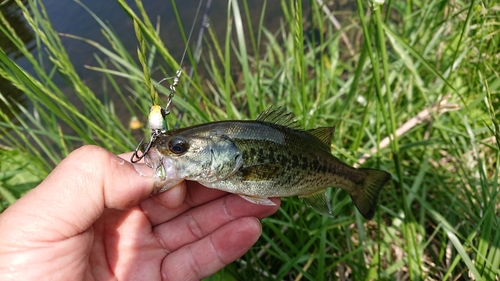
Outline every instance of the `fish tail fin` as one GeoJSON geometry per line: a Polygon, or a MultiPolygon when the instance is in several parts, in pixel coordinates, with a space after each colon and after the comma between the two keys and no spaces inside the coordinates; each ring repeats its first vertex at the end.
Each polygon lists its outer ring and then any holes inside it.
{"type": "Polygon", "coordinates": [[[391,175],[387,172],[381,170],[366,168],[357,169],[367,174],[367,176],[362,187],[353,194],[351,194],[351,198],[353,202],[365,219],[369,220],[373,218],[379,194],[384,185],[391,179],[391,175]]]}

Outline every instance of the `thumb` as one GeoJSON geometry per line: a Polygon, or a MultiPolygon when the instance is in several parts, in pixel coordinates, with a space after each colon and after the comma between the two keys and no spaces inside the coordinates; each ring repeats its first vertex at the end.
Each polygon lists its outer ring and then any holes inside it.
{"type": "Polygon", "coordinates": [[[15,228],[21,228],[21,232],[31,240],[44,241],[58,241],[84,232],[100,217],[105,208],[124,209],[136,205],[153,193],[153,178],[141,176],[136,170],[132,164],[100,147],[94,146],[84,146],[74,151],[57,166],[41,184],[27,194],[6,210],[0,217],[0,229],[10,229],[10,233],[18,233],[15,228]]]}

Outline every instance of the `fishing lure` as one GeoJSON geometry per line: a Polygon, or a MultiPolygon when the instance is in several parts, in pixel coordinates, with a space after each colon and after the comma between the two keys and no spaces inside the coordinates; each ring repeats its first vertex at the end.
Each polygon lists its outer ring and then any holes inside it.
{"type": "MultiPolygon", "coordinates": [[[[151,131],[149,143],[143,145],[144,139],[140,141],[131,157],[130,162],[135,163],[141,161],[151,148],[152,145],[159,136],[167,131],[166,116],[170,114],[169,108],[174,96],[176,92],[176,87],[178,86],[182,72],[182,68],[178,68],[174,77],[165,78],[158,82],[159,84],[168,79],[173,79],[173,81],[169,88],[170,92],[165,108],[162,108],[158,103],[158,93],[153,89],[151,93],[152,104],[148,117],[148,124],[151,131]]],[[[202,1],[200,1],[193,22],[179,66],[182,66],[194,28],[194,26],[200,10],[202,1]]],[[[209,7],[209,1],[206,6],[209,7]]],[[[204,12],[207,13],[208,9],[204,12]]]]}
{"type": "MultiPolygon", "coordinates": [[[[148,116],[148,124],[151,131],[150,140],[142,150],[144,138],[141,140],[135,150],[131,157],[131,162],[136,163],[140,161],[147,154],[151,147],[152,143],[156,140],[158,136],[167,131],[167,126],[165,118],[170,112],[169,107],[175,94],[177,85],[178,85],[182,71],[183,70],[179,69],[173,79],[174,79],[173,83],[170,86],[170,92],[165,109],[155,103],[150,109],[150,112],[148,116]],[[139,156],[139,150],[142,153],[139,156]]],[[[164,79],[158,83],[160,83],[166,79],[164,79]]]]}

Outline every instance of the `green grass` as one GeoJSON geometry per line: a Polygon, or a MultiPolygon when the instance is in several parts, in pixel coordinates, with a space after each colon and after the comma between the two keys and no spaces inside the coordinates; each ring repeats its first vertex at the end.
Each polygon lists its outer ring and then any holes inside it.
{"type": "MultiPolygon", "coordinates": [[[[188,75],[183,75],[173,102],[173,112],[184,110],[183,126],[216,120],[254,118],[270,105],[286,106],[304,128],[331,125],[337,126],[331,149],[334,154],[348,163],[387,170],[393,174],[393,180],[382,192],[376,217],[370,222],[361,218],[344,192],[331,190],[336,218],[325,218],[304,207],[296,198],[285,198],[278,213],[263,221],[263,236],[243,258],[208,279],[215,280],[333,280],[498,280],[500,264],[499,198],[500,152],[499,100],[500,6],[496,1],[388,1],[381,7],[365,1],[356,0],[358,11],[347,15],[346,25],[338,32],[316,1],[311,1],[305,10],[302,2],[281,1],[284,16],[281,28],[273,33],[264,26],[264,8],[256,28],[249,28],[249,2],[228,2],[227,28],[223,37],[209,27],[204,40],[205,55],[201,57],[187,90],[188,75]],[[320,30],[310,39],[306,25],[320,30]],[[354,56],[348,52],[345,37],[354,47],[354,56]]],[[[151,103],[150,90],[144,85],[143,68],[137,61],[137,53],[129,53],[109,27],[97,18],[111,48],[73,35],[65,35],[95,46],[99,65],[92,67],[106,78],[106,91],[115,91],[121,99],[97,98],[78,77],[56,33],[38,1],[30,0],[32,15],[25,8],[25,17],[36,37],[35,56],[1,17],[1,30],[31,63],[33,70],[29,72],[20,68],[0,50],[0,75],[24,93],[33,106],[28,109],[0,93],[1,101],[11,113],[0,112],[0,207],[5,208],[47,175],[54,166],[73,149],[83,144],[96,144],[116,153],[132,150],[137,142],[127,124],[116,116],[115,107],[125,107],[129,115],[145,120],[151,103]],[[55,76],[64,78],[71,90],[71,100],[52,81],[55,76]],[[28,173],[32,177],[22,181],[22,173],[28,173]]],[[[126,13],[135,20],[145,40],[142,62],[152,71],[160,71],[165,77],[172,76],[179,67],[155,31],[157,27],[146,16],[139,3],[133,10],[123,0],[118,0],[126,13]]],[[[169,93],[166,87],[158,87],[164,103],[169,93]]],[[[170,127],[176,123],[175,113],[167,117],[170,127]]],[[[188,53],[189,64],[196,65],[194,56],[188,53]]]]}

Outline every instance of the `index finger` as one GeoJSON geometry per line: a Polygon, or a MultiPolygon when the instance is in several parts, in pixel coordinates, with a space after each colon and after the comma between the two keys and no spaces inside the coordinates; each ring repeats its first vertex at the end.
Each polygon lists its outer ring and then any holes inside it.
{"type": "Polygon", "coordinates": [[[178,187],[175,187],[162,193],[155,195],[151,198],[146,200],[141,203],[141,207],[143,211],[148,217],[153,226],[163,223],[172,219],[192,208],[199,206],[228,194],[226,192],[214,189],[208,188],[196,182],[190,181],[184,181],[181,185],[184,190],[186,195],[181,203],[177,208],[169,208],[168,203],[169,200],[174,200],[171,190],[178,187]]]}

